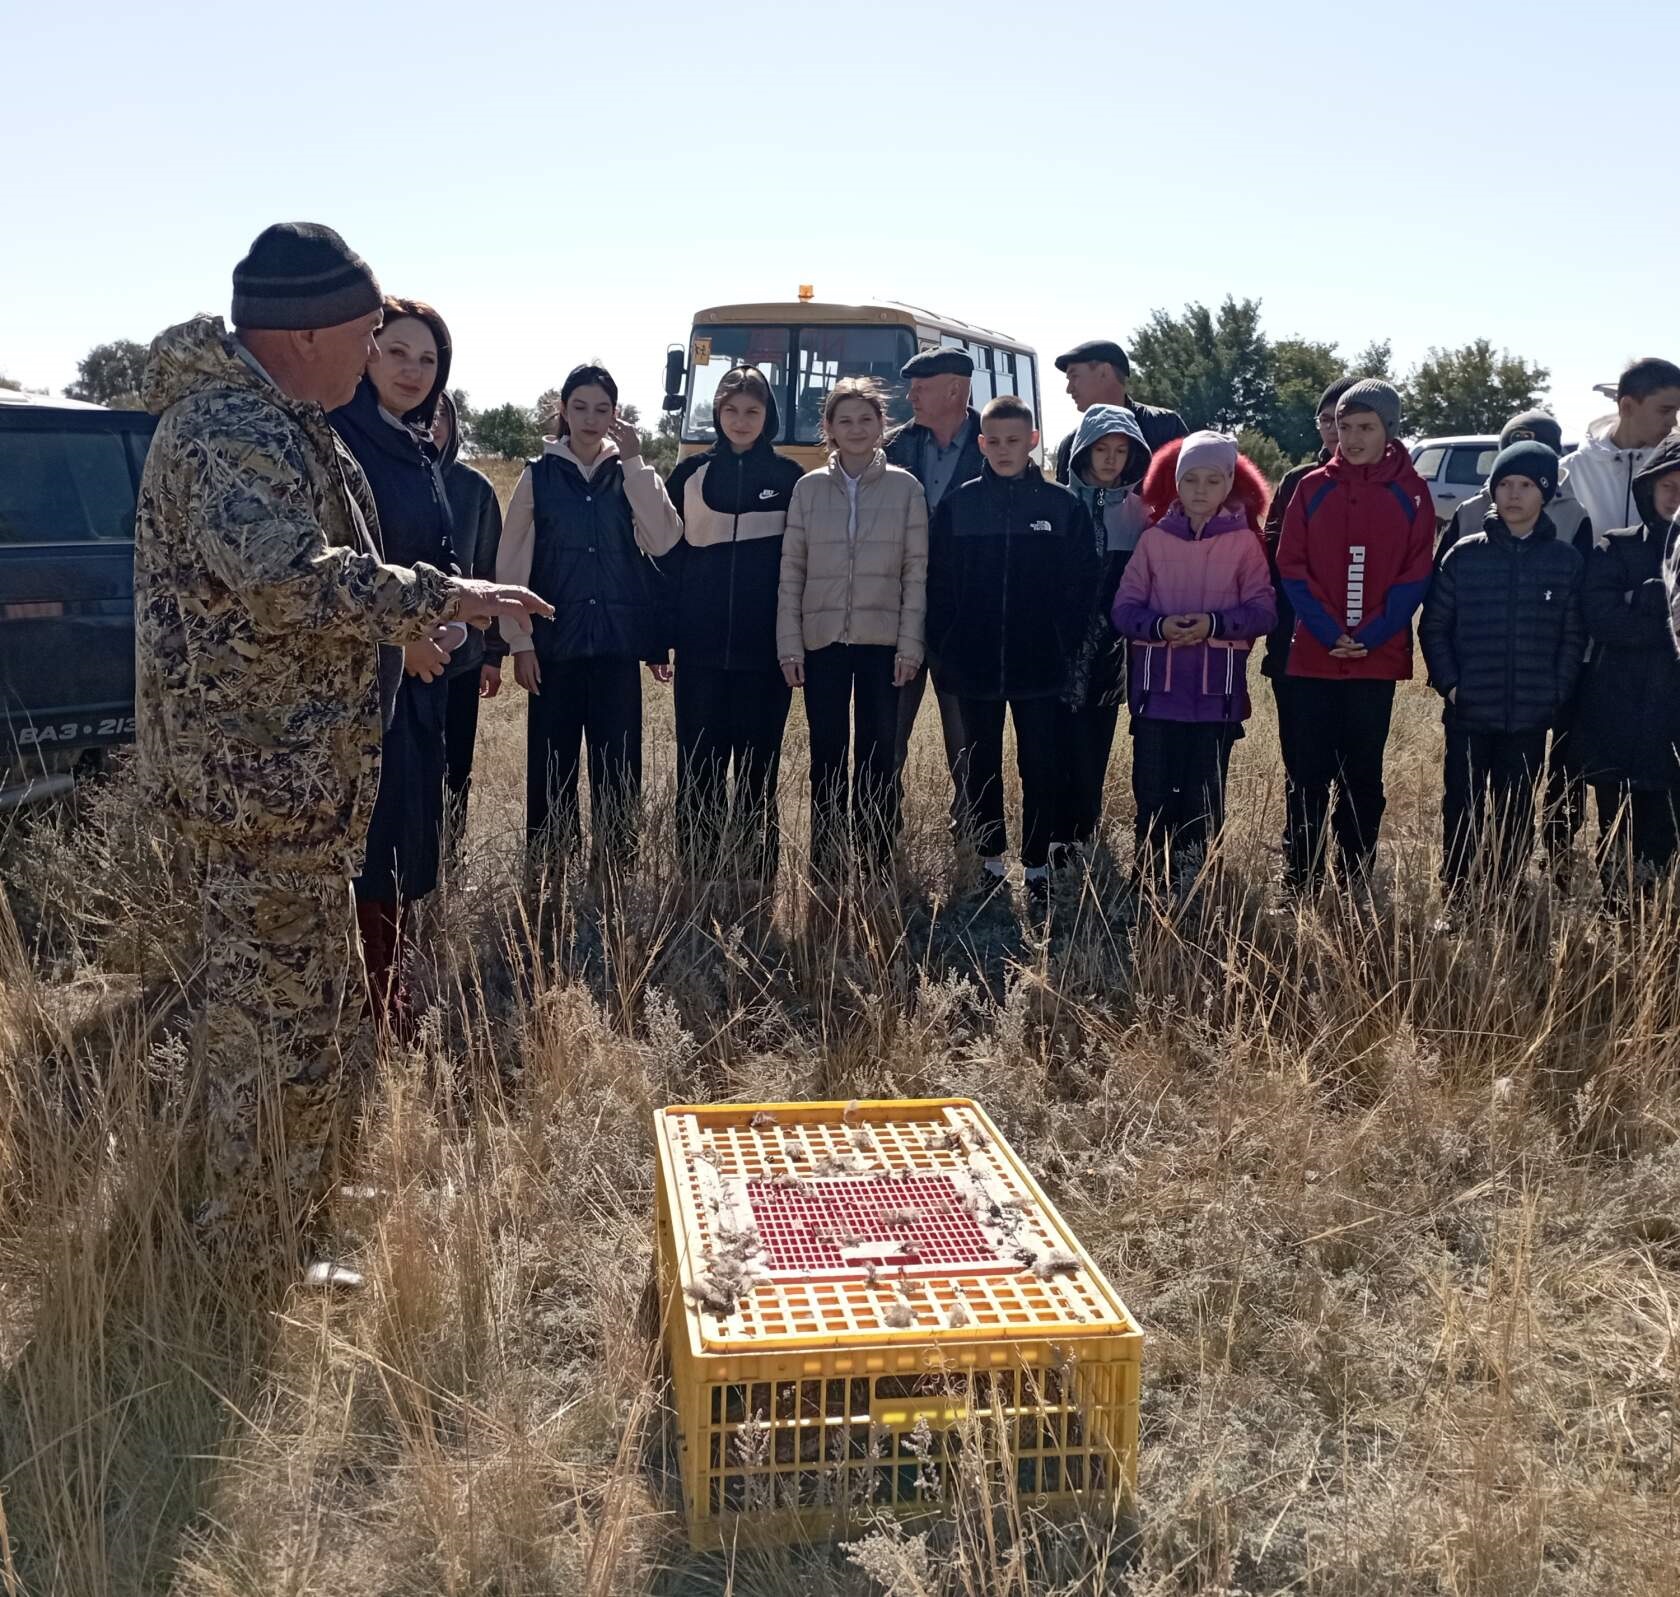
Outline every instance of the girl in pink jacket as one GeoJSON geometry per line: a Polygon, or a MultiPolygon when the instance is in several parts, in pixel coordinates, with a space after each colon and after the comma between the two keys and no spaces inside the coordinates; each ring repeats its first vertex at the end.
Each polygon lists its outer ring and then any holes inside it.
{"type": "Polygon", "coordinates": [[[1232,746],[1250,712],[1246,669],[1251,648],[1276,622],[1276,602],[1260,533],[1269,492],[1264,478],[1231,437],[1203,430],[1156,452],[1141,491],[1153,514],[1119,585],[1112,612],[1115,630],[1130,642],[1128,681],[1139,867],[1167,868],[1175,857],[1203,854],[1224,823],[1224,790],[1232,746]]]}

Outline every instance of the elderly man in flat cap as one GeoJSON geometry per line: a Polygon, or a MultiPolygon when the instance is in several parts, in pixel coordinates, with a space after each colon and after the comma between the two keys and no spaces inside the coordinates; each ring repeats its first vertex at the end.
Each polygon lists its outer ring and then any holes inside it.
{"type": "MultiPolygon", "coordinates": [[[[1158,451],[1169,441],[1187,436],[1188,428],[1177,412],[1134,402],[1128,396],[1130,365],[1126,352],[1117,342],[1098,339],[1084,342],[1056,358],[1055,366],[1067,376],[1067,391],[1081,414],[1096,404],[1114,405],[1133,411],[1150,451],[1158,451]]],[[[1070,432],[1058,446],[1055,458],[1056,480],[1066,484],[1075,433],[1070,432]]]]}
{"type": "Polygon", "coordinates": [[[552,613],[534,592],[383,563],[376,515],[364,476],[325,414],[350,400],[374,350],[383,296],[372,272],[333,229],[304,222],[267,228],[233,272],[233,331],[206,315],[163,331],[152,344],[143,397],[160,420],[141,480],[134,547],[138,751],[146,801],[192,847],[202,905],[203,979],[194,1046],[203,1072],[207,1172],[197,1217],[209,1243],[252,1264],[302,1265],[351,1095],[344,1053],[360,1026],[362,967],[351,895],[379,778],[382,727],[401,672],[400,644],[430,637],[446,648],[440,624],[552,613]]]}
{"type": "MultiPolygon", "coordinates": [[[[887,461],[914,474],[927,496],[929,521],[946,493],[981,475],[983,460],[979,447],[980,419],[971,402],[972,357],[960,348],[941,348],[922,351],[901,368],[914,418],[886,442],[887,461]]],[[[897,761],[902,771],[932,665],[945,751],[953,786],[951,813],[954,827],[962,817],[962,761],[964,741],[958,700],[938,686],[936,662],[928,662],[900,692],[897,761]]]]}

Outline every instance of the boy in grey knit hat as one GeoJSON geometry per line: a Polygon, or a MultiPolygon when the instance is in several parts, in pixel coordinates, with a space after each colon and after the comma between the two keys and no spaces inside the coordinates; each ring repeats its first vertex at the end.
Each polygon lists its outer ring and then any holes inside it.
{"type": "Polygon", "coordinates": [[[1366,378],[1351,385],[1344,391],[1337,403],[1336,414],[1338,423],[1351,414],[1369,413],[1381,421],[1385,442],[1399,440],[1402,408],[1400,393],[1393,385],[1380,378],[1366,378]]]}

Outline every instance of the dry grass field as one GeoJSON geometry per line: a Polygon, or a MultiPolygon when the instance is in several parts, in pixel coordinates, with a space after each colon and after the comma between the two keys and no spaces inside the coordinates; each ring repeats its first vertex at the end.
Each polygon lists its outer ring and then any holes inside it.
{"type": "MultiPolygon", "coordinates": [[[[336,1216],[369,1281],[361,1294],[255,1301],[210,1270],[181,1220],[181,1125],[190,1093],[179,986],[194,962],[195,908],[125,780],[7,836],[0,950],[0,1597],[531,1597],[646,1593],[1037,1597],[1114,1593],[1671,1597],[1680,1581],[1680,920],[1670,899],[1624,923],[1539,888],[1489,906],[1458,936],[1437,926],[1438,726],[1433,697],[1411,688],[1396,715],[1388,834],[1375,899],[1279,912],[1274,888],[1281,771],[1265,705],[1234,759],[1233,821],[1219,864],[1187,904],[1138,902],[1106,857],[1044,937],[953,892],[936,729],[924,718],[910,778],[903,912],[815,916],[801,895],[806,763],[797,707],[784,770],[785,871],[770,915],[684,908],[672,851],[669,699],[652,683],[645,868],[605,919],[575,878],[537,905],[519,869],[523,701],[512,685],[486,718],[467,856],[427,912],[423,978],[435,1004],[417,1047],[371,1064],[354,1176],[385,1195],[336,1216]],[[851,1545],[693,1557],[682,1534],[648,1286],[652,1217],[651,1109],[665,1102],[956,1093],[984,1103],[1147,1328],[1136,1517],[1058,1527],[966,1506],[930,1527],[865,1526],[851,1545]]],[[[1111,841],[1123,860],[1131,810],[1123,736],[1111,777],[1111,841]]]]}

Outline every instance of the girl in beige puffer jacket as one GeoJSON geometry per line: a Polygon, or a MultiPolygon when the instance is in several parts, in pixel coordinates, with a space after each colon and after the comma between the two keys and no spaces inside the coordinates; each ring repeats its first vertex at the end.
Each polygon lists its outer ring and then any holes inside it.
{"type": "Polygon", "coordinates": [[[919,670],[923,656],[928,518],[923,491],[913,474],[887,464],[880,447],[885,427],[885,404],[872,382],[847,378],[835,386],[824,407],[824,433],[832,451],[828,465],[803,477],[794,488],[784,533],[778,611],[778,652],[788,684],[804,688],[811,754],[813,866],[818,874],[832,874],[840,863],[848,810],[859,853],[879,866],[890,862],[899,816],[896,740],[899,689],[919,670]]]}

